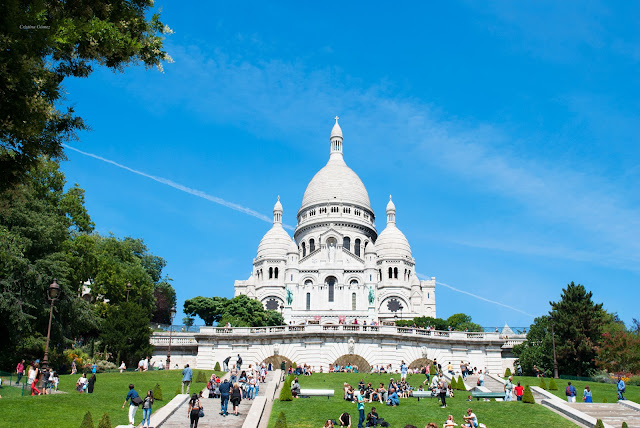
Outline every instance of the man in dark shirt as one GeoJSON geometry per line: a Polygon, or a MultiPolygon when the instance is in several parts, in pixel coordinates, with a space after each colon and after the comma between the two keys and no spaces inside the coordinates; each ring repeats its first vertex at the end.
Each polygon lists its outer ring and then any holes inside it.
{"type": "Polygon", "coordinates": [[[227,408],[228,404],[231,385],[226,378],[222,384],[221,383],[219,388],[221,399],[221,410],[220,415],[227,416],[228,414],[227,408]]]}
{"type": "Polygon", "coordinates": [[[229,355],[227,358],[223,360],[223,366],[224,371],[228,371],[228,365],[231,358],[229,355]]]}
{"type": "Polygon", "coordinates": [[[129,391],[123,404],[121,409],[124,409],[126,403],[130,400],[130,405],[128,414],[130,426],[134,424],[135,414],[137,410],[139,404],[134,404],[134,399],[139,398],[139,394],[135,390],[133,384],[129,384],[129,391]]]}
{"type": "Polygon", "coordinates": [[[372,408],[368,415],[367,416],[366,420],[367,422],[366,426],[369,427],[374,427],[377,425],[379,417],[378,415],[375,407],[372,407],[372,408]]]}

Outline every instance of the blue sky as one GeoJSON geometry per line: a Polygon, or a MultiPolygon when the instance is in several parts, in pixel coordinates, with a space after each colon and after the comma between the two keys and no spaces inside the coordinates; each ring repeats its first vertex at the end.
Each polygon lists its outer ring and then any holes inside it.
{"type": "Polygon", "coordinates": [[[344,134],[345,161],[365,182],[381,232],[389,193],[396,204],[398,226],[410,241],[418,273],[468,293],[520,309],[515,310],[438,285],[437,316],[466,312],[482,325],[529,325],[535,316],[546,313],[569,281],[584,284],[609,311],[618,312],[625,322],[640,318],[634,298],[640,278],[640,115],[640,6],[633,2],[411,2],[392,4],[385,2],[252,2],[156,2],[165,23],[175,31],[165,42],[174,63],[164,65],[164,73],[136,66],[118,74],[98,68],[89,79],[65,81],[68,101],[93,129],[71,145],[75,148],[149,175],[145,176],[70,149],[63,167],[69,181],[85,188],[88,207],[99,232],[143,238],[152,252],[167,259],[166,273],[172,278],[180,301],[199,295],[233,296],[233,280],[248,278],[260,238],[268,230],[273,205],[280,194],[286,223],[293,226],[306,184],[328,159],[332,118],[338,114],[344,134]]]}

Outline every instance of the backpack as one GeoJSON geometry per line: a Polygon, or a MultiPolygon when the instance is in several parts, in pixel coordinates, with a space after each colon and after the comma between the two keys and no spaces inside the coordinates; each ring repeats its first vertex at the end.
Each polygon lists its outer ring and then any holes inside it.
{"type": "Polygon", "coordinates": [[[571,396],[571,390],[570,386],[567,386],[565,391],[565,395],[567,396],[571,396]]]}

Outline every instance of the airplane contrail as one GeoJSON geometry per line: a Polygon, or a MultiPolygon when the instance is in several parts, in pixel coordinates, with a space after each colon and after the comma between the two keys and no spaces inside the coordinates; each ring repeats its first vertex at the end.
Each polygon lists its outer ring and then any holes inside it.
{"type": "MultiPolygon", "coordinates": [[[[485,298],[485,297],[474,294],[464,290],[462,290],[448,284],[437,281],[436,282],[437,285],[441,285],[452,290],[475,298],[483,301],[504,307],[531,317],[535,319],[535,315],[531,314],[520,309],[500,302],[485,298]]],[[[416,275],[425,279],[429,278],[425,275],[416,273],[416,275]]]]}
{"type": "MultiPolygon", "coordinates": [[[[207,200],[254,217],[271,224],[274,220],[263,214],[249,208],[240,205],[206,193],[202,191],[188,187],[165,178],[151,175],[92,153],[86,152],[63,143],[64,147],[71,150],[86,156],[94,158],[110,164],[138,175],[142,176],[184,192],[207,200]]],[[[294,230],[293,226],[283,224],[283,228],[294,230]]]]}

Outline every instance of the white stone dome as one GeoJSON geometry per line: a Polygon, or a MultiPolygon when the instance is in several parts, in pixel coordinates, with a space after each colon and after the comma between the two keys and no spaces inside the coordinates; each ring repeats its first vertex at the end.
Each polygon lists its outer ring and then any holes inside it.
{"type": "Polygon", "coordinates": [[[257,253],[257,259],[266,258],[286,258],[286,255],[290,248],[292,239],[284,229],[281,224],[275,223],[271,229],[266,233],[260,242],[257,253]]]}
{"type": "Polygon", "coordinates": [[[299,251],[297,246],[294,240],[292,239],[291,239],[289,244],[289,248],[288,253],[291,253],[298,254],[299,251]]]}
{"type": "Polygon", "coordinates": [[[333,127],[331,133],[330,138],[337,137],[338,137],[342,138],[343,136],[341,128],[339,125],[337,119],[338,119],[336,116],[336,122],[333,127]]]}
{"type": "Polygon", "coordinates": [[[375,243],[378,257],[381,259],[396,258],[412,258],[411,249],[408,241],[404,234],[396,227],[395,223],[388,223],[387,227],[379,235],[375,243]]]}
{"type": "Polygon", "coordinates": [[[328,162],[321,170],[317,172],[308,185],[306,189],[303,197],[301,209],[308,206],[322,203],[343,202],[359,205],[371,211],[370,201],[367,190],[358,175],[350,168],[346,164],[341,156],[339,157],[332,157],[328,162]]]}
{"type": "Polygon", "coordinates": [[[364,253],[367,254],[377,254],[377,250],[375,245],[373,242],[369,242],[365,247],[365,249],[364,253]]]}

